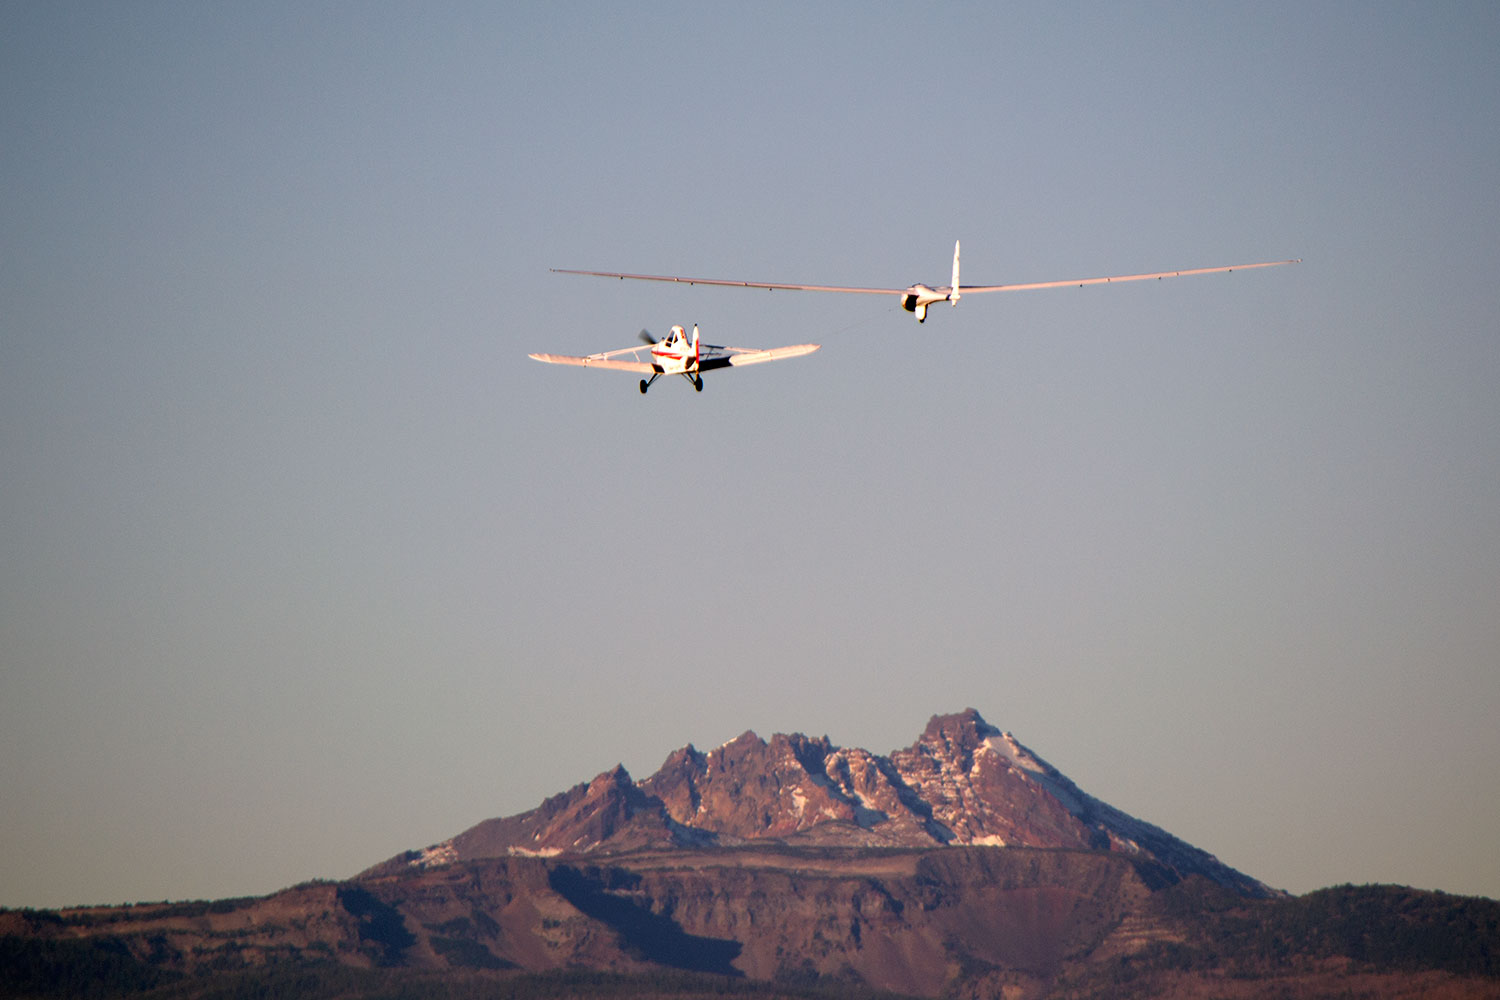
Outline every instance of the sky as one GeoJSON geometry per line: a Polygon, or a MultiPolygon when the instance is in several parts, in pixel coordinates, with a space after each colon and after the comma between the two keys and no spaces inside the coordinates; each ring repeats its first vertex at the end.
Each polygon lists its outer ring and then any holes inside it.
{"type": "Polygon", "coordinates": [[[1094,795],[1283,890],[1385,882],[1500,899],[1500,58],[1500,9],[1492,4],[701,4],[61,3],[0,5],[0,907],[258,896],[313,878],[337,879],[495,816],[516,814],[621,762],[639,780],[679,747],[798,731],[881,754],[913,744],[930,716],[975,708],[1094,795]],[[917,323],[891,298],[672,286],[552,274],[566,267],[856,286],[946,282],[955,239],[971,283],[1025,282],[1302,257],[1297,266],[1133,284],[972,296],[917,323]],[[637,390],[634,375],[540,365],[526,354],[600,352],[695,322],[708,342],[750,347],[822,343],[811,356],[637,390]]]}

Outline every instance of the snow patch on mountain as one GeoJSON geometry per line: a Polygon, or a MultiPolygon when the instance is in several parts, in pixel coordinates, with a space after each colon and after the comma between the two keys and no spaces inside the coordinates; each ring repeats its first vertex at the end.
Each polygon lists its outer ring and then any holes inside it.
{"type": "Polygon", "coordinates": [[[525,857],[544,858],[556,857],[564,853],[561,848],[551,847],[534,849],[517,846],[507,848],[507,853],[513,856],[525,857]]]}
{"type": "Polygon", "coordinates": [[[410,863],[412,867],[426,869],[453,863],[458,860],[459,855],[453,840],[449,839],[420,851],[410,863]]]}
{"type": "Polygon", "coordinates": [[[1018,769],[1034,773],[1045,773],[1046,767],[1017,741],[1010,732],[1006,731],[996,736],[987,737],[984,741],[983,746],[1001,756],[1018,769]]]}

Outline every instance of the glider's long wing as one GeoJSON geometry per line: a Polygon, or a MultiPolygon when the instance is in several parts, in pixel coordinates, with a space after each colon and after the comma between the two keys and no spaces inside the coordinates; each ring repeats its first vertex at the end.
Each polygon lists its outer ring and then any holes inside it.
{"type": "Polygon", "coordinates": [[[1300,262],[1300,258],[1294,259],[1204,268],[1185,269],[1138,274],[1053,281],[994,285],[961,285],[960,292],[964,295],[983,292],[1028,290],[1115,283],[1183,276],[1228,272],[1277,266],[1300,262]]]}
{"type": "MultiPolygon", "coordinates": [[[[882,295],[904,295],[917,286],[880,288],[764,282],[565,269],[553,269],[554,273],[571,274],[686,284],[766,289],[882,295]]],[[[1300,258],[1285,260],[1125,275],[1037,282],[988,285],[961,285],[959,291],[963,294],[1002,291],[1014,291],[1092,285],[1227,272],[1269,267],[1300,262],[1300,258]]],[[[952,291],[951,286],[936,286],[935,291],[952,291]]]]}
{"type": "Polygon", "coordinates": [[[553,273],[575,274],[637,280],[736,287],[776,290],[797,290],[868,294],[902,294],[907,289],[853,287],[761,282],[654,275],[552,268],[553,273]]]}

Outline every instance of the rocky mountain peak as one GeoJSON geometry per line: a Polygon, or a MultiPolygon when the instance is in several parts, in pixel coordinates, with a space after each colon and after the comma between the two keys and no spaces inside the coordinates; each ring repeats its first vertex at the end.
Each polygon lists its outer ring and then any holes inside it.
{"type": "Polygon", "coordinates": [[[593,798],[613,793],[626,794],[634,787],[634,781],[622,764],[617,764],[615,767],[595,777],[590,783],[586,795],[593,798]]]}
{"type": "Polygon", "coordinates": [[[934,715],[915,744],[884,756],[799,734],[774,734],[768,742],[750,730],[705,754],[690,744],[670,753],[656,773],[637,782],[619,765],[523,814],[487,821],[435,847],[401,856],[387,864],[427,866],[472,858],[522,854],[588,854],[668,846],[730,846],[755,841],[858,847],[922,847],[972,845],[1120,852],[1162,864],[1177,875],[1202,874],[1237,891],[1260,895],[1271,891],[1205,853],[1082,792],[1060,772],[970,708],[953,715],[934,715]]]}
{"type": "Polygon", "coordinates": [[[965,762],[966,767],[972,761],[973,754],[982,747],[989,738],[1001,735],[999,730],[988,724],[975,709],[970,708],[958,714],[932,716],[914,749],[923,748],[938,755],[965,762]]]}
{"type": "Polygon", "coordinates": [[[976,745],[987,737],[999,734],[999,730],[987,723],[976,709],[968,708],[961,712],[947,715],[933,715],[929,720],[922,737],[923,742],[944,741],[976,745]]]}

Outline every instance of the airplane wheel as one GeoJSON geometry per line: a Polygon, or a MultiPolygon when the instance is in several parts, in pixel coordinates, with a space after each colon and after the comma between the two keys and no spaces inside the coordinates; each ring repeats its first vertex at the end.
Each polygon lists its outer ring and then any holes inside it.
{"type": "Polygon", "coordinates": [[[648,388],[648,384],[646,380],[642,379],[639,384],[639,390],[641,394],[645,394],[648,388]]]}
{"type": "Polygon", "coordinates": [[[696,377],[694,383],[696,392],[701,392],[703,388],[703,381],[701,376],[696,377]]]}

